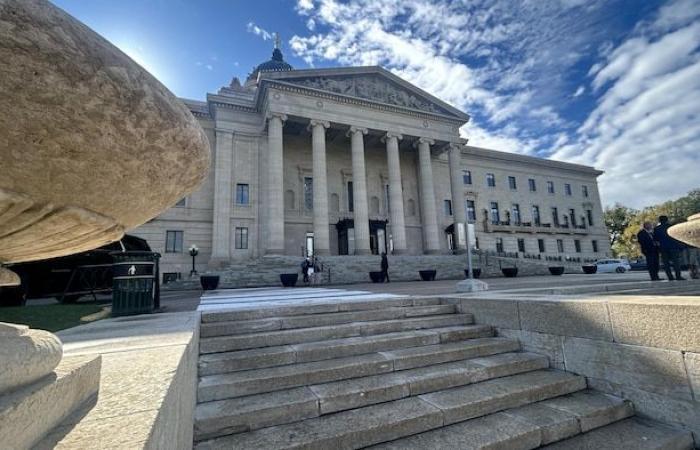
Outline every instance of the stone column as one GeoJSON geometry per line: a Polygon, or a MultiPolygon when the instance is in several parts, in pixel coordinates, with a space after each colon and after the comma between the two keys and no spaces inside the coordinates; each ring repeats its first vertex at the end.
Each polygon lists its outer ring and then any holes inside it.
{"type": "Polygon", "coordinates": [[[314,255],[330,255],[329,228],[326,154],[325,129],[329,127],[329,121],[311,120],[309,127],[312,132],[313,185],[313,209],[314,255]]]}
{"type": "Polygon", "coordinates": [[[213,266],[217,266],[230,260],[231,252],[231,231],[230,226],[233,188],[232,181],[233,139],[233,132],[226,130],[216,129],[216,149],[214,173],[214,197],[212,243],[212,252],[209,264],[213,266]]]}
{"type": "Polygon", "coordinates": [[[284,225],[283,174],[283,126],[288,116],[278,113],[270,113],[268,117],[268,147],[267,200],[267,220],[266,235],[267,243],[264,253],[283,255],[285,247],[284,225]]]}
{"type": "Polygon", "coordinates": [[[360,255],[366,255],[371,253],[370,248],[369,217],[368,208],[366,178],[364,147],[363,137],[369,131],[365,128],[351,127],[347,134],[351,137],[351,146],[353,181],[354,223],[355,243],[355,254],[360,255]]]}
{"type": "Polygon", "coordinates": [[[407,247],[405,226],[401,175],[399,151],[398,141],[403,137],[399,134],[389,132],[382,138],[386,142],[387,160],[389,177],[390,217],[394,254],[403,254],[407,253],[407,247]]]}
{"type": "Polygon", "coordinates": [[[435,254],[440,253],[440,249],[437,220],[436,203],[434,191],[431,156],[430,145],[434,144],[434,141],[426,138],[420,138],[417,142],[419,161],[420,199],[422,224],[424,240],[424,254],[435,254]]]}
{"type": "Polygon", "coordinates": [[[462,253],[466,251],[466,212],[464,203],[463,186],[461,163],[461,153],[462,145],[451,142],[449,149],[449,164],[451,188],[453,220],[454,226],[455,249],[456,253],[462,253]],[[463,230],[460,237],[459,229],[463,230]]]}

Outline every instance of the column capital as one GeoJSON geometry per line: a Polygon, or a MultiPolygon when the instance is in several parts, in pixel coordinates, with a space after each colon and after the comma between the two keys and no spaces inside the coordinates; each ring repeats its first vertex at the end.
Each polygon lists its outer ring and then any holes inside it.
{"type": "Polygon", "coordinates": [[[386,132],[386,134],[380,138],[381,142],[385,142],[390,139],[395,138],[398,140],[402,140],[403,139],[403,135],[395,132],[386,132]]]}
{"type": "Polygon", "coordinates": [[[358,132],[364,135],[368,134],[368,129],[366,128],[351,126],[346,134],[347,137],[349,137],[353,134],[358,132]]]}
{"type": "Polygon", "coordinates": [[[414,147],[418,147],[419,144],[423,144],[434,145],[435,143],[435,141],[433,139],[421,137],[420,138],[416,140],[413,144],[414,147]]]}
{"type": "Polygon", "coordinates": [[[307,126],[307,130],[311,130],[314,127],[319,125],[326,129],[330,128],[330,122],[316,119],[310,119],[309,125],[307,126]]]}
{"type": "Polygon", "coordinates": [[[287,115],[283,113],[273,112],[268,111],[266,115],[266,119],[279,118],[283,123],[287,121],[288,117],[287,115]]]}

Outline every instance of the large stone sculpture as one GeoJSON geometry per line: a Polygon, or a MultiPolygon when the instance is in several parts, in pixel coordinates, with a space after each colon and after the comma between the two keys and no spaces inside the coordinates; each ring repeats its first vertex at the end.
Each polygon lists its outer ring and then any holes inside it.
{"type": "Polygon", "coordinates": [[[700,213],[688,217],[688,221],[672,226],[668,232],[673,238],[695,247],[700,247],[700,213]]]}
{"type": "Polygon", "coordinates": [[[122,52],[80,22],[43,0],[0,0],[0,186],[0,264],[56,257],[97,247],[120,238],[125,231],[146,222],[193,190],[205,178],[210,158],[206,135],[186,107],[159,82],[122,52]]]}

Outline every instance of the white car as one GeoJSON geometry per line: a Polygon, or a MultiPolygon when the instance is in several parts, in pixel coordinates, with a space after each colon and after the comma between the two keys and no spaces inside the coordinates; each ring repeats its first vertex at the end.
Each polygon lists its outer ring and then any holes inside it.
{"type": "Polygon", "coordinates": [[[631,270],[631,266],[627,260],[623,259],[604,259],[596,261],[597,273],[624,273],[631,270]]]}

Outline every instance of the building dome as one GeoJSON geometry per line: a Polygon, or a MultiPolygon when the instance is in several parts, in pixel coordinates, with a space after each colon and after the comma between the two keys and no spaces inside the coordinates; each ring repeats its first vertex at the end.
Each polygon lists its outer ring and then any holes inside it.
{"type": "Polygon", "coordinates": [[[294,69],[291,65],[284,61],[282,53],[278,47],[275,47],[273,51],[271,59],[262,63],[255,67],[249,76],[248,75],[247,81],[256,81],[259,72],[280,71],[289,71],[294,69]]]}

